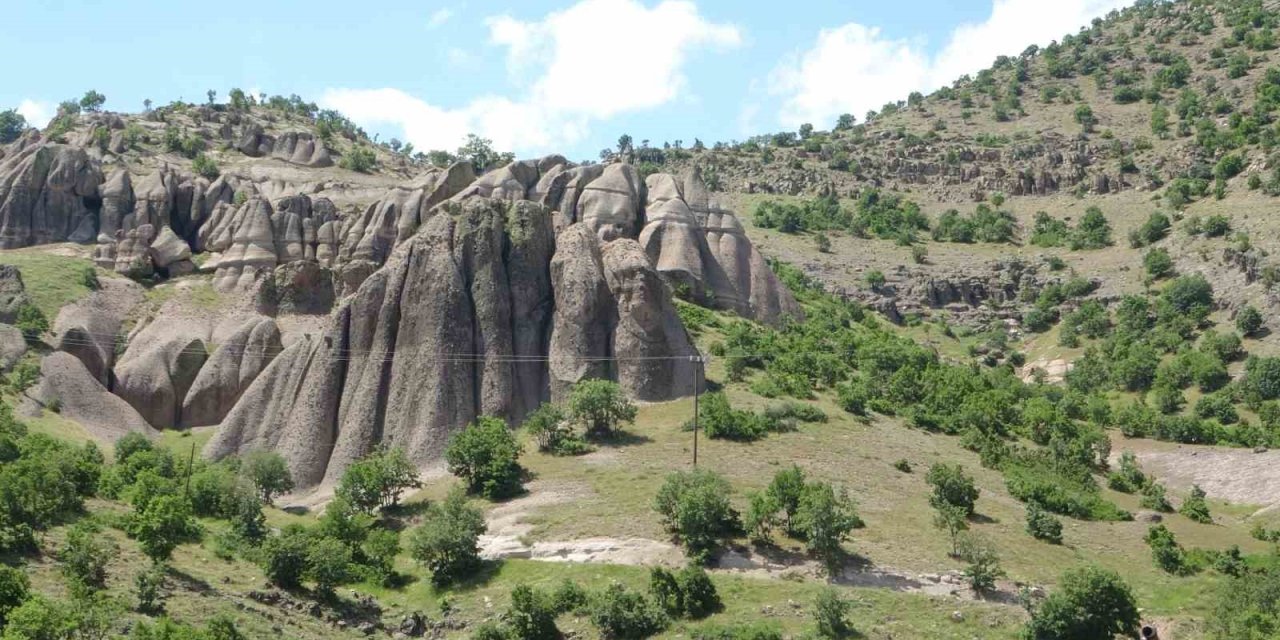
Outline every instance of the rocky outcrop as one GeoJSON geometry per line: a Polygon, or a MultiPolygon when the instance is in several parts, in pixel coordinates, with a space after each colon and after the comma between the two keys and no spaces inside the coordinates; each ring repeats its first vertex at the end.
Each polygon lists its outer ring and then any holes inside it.
{"type": "Polygon", "coordinates": [[[309,167],[327,167],[333,164],[331,155],[323,142],[308,132],[288,132],[275,136],[266,134],[259,124],[246,125],[234,141],[235,148],[250,157],[271,157],[294,164],[309,167]]]}
{"type": "Polygon", "coordinates": [[[100,289],[77,301],[62,308],[53,324],[53,345],[56,350],[69,353],[81,361],[91,376],[104,386],[110,389],[113,385],[112,369],[114,365],[117,336],[127,315],[144,299],[142,286],[127,280],[103,278],[100,289]]]}
{"type": "Polygon", "coordinates": [[[301,261],[281,265],[275,268],[271,277],[264,278],[256,293],[256,306],[259,312],[269,315],[286,314],[326,314],[332,309],[336,298],[333,271],[312,261],[301,261]]]}
{"type": "Polygon", "coordinates": [[[8,372],[27,353],[27,344],[21,331],[12,325],[0,324],[0,372],[8,372]]]}
{"type": "Polygon", "coordinates": [[[207,358],[204,340],[176,334],[160,340],[135,341],[115,369],[116,381],[114,391],[132,406],[151,425],[159,429],[181,425],[180,412],[183,401],[207,358]]]}
{"type": "Polygon", "coordinates": [[[103,181],[102,173],[83,148],[53,143],[38,143],[29,145],[0,163],[0,250],[72,240],[88,243],[97,235],[97,209],[100,205],[99,187],[103,181]]]}
{"type": "Polygon", "coordinates": [[[57,351],[45,357],[41,365],[41,380],[34,394],[39,401],[46,405],[57,402],[62,417],[79,423],[97,440],[110,443],[129,433],[141,433],[145,435],[155,435],[154,431],[132,406],[106,389],[84,366],[82,362],[69,353],[57,351]]]}
{"type": "Polygon", "coordinates": [[[313,199],[302,194],[281,198],[274,205],[265,198],[254,197],[235,208],[225,205],[218,205],[207,224],[200,229],[198,244],[214,254],[204,266],[215,270],[214,286],[223,291],[248,287],[262,275],[273,271],[277,265],[304,260],[315,261],[318,255],[319,227],[338,222],[337,208],[326,198],[313,199]]]}
{"type": "Polygon", "coordinates": [[[404,447],[414,461],[424,464],[439,458],[450,435],[480,415],[498,415],[514,422],[551,396],[553,373],[560,388],[592,374],[615,378],[635,396],[658,401],[689,392],[693,382],[687,357],[694,352],[670,301],[669,292],[634,240],[620,240],[601,247],[586,224],[564,232],[574,238],[558,250],[548,209],[528,200],[512,202],[477,196],[443,205],[336,309],[325,337],[291,344],[254,382],[223,421],[205,454],[216,458],[259,447],[281,451],[302,487],[337,479],[346,466],[382,442],[404,447]],[[569,345],[573,353],[556,353],[556,344],[569,345]]]}
{"type": "Polygon", "coordinates": [[[181,402],[179,426],[188,427],[218,424],[232,407],[241,395],[282,349],[279,329],[273,319],[262,317],[249,320],[218,347],[200,369],[181,402]]]}
{"type": "Polygon", "coordinates": [[[15,265],[0,264],[0,323],[11,324],[15,323],[20,309],[31,302],[26,292],[20,269],[15,265]]]}

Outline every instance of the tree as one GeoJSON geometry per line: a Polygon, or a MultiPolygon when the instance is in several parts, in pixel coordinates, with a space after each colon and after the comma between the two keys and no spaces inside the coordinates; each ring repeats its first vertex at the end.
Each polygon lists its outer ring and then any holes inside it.
{"type": "Polygon", "coordinates": [[[1184,500],[1179,509],[1179,513],[1196,522],[1204,524],[1211,524],[1213,521],[1206,499],[1206,493],[1197,485],[1193,485],[1191,492],[1184,500]]]}
{"type": "Polygon", "coordinates": [[[613,582],[592,598],[590,620],[604,638],[614,640],[639,640],[656,634],[666,629],[669,623],[668,617],[659,606],[640,593],[629,590],[622,584],[613,582]]]}
{"type": "Polygon", "coordinates": [[[767,490],[768,497],[782,509],[786,517],[785,527],[789,534],[794,534],[798,530],[796,518],[806,486],[806,478],[802,469],[793,464],[791,467],[777,471],[767,490]]]}
{"type": "Polygon", "coordinates": [[[669,475],[655,498],[655,508],[661,516],[667,528],[677,536],[695,561],[704,561],[715,547],[738,527],[738,519],[728,500],[731,489],[727,481],[715,472],[704,470],[696,470],[688,472],[676,472],[669,475]]]}
{"type": "Polygon", "coordinates": [[[467,482],[468,492],[481,495],[491,500],[497,500],[512,496],[522,491],[521,478],[524,469],[517,463],[521,447],[503,420],[493,417],[483,416],[452,437],[446,450],[445,456],[449,471],[467,482]]]}
{"type": "Polygon", "coordinates": [[[837,119],[835,127],[836,130],[847,130],[853,128],[857,118],[851,114],[846,113],[840,115],[837,119]]]}
{"type": "Polygon", "coordinates": [[[106,97],[102,94],[94,90],[88,90],[79,101],[79,105],[85,112],[95,112],[100,111],[103,104],[105,103],[106,97]]]}
{"type": "Polygon", "coordinates": [[[873,290],[877,290],[884,286],[886,279],[882,271],[874,269],[872,269],[865,274],[864,279],[867,285],[873,290]]]}
{"type": "Polygon", "coordinates": [[[374,510],[395,506],[406,489],[421,487],[416,468],[408,459],[403,449],[379,447],[346,469],[335,494],[349,501],[351,505],[364,512],[372,514],[374,510]]]}
{"type": "Polygon", "coordinates": [[[803,140],[807,139],[813,135],[814,130],[814,126],[809,123],[802,123],[798,129],[799,137],[803,140]]]}
{"type": "Polygon", "coordinates": [[[1262,328],[1264,320],[1260,311],[1255,307],[1251,305],[1246,305],[1238,312],[1235,320],[1237,329],[1246,337],[1254,335],[1258,330],[1262,328]]]}
{"type": "Polygon", "coordinates": [[[777,513],[781,510],[781,505],[768,492],[754,492],[749,495],[749,507],[744,519],[744,527],[752,543],[759,544],[767,544],[771,542],[773,529],[778,525],[777,513]]]}
{"type": "Polygon", "coordinates": [[[409,547],[412,557],[431,571],[431,582],[438,586],[448,585],[473,572],[480,564],[478,537],[487,530],[482,511],[468,504],[465,494],[459,490],[453,490],[443,502],[430,505],[424,517],[423,523],[410,534],[409,547]]]}
{"type": "Polygon", "coordinates": [[[477,174],[505,165],[515,159],[511,153],[500,153],[494,150],[492,141],[473,134],[467,134],[465,143],[456,152],[459,159],[471,162],[477,174]]]}
{"type": "Polygon", "coordinates": [[[369,173],[377,164],[377,157],[375,152],[371,149],[363,145],[355,145],[342,157],[339,163],[340,167],[353,171],[363,173],[369,173]]]}
{"type": "Polygon", "coordinates": [[[986,593],[994,590],[998,579],[1006,575],[999,563],[999,558],[994,546],[990,541],[971,534],[966,534],[963,539],[960,550],[960,557],[968,564],[963,572],[971,588],[978,593],[986,593]]]}
{"type": "Polygon", "coordinates": [[[20,569],[0,564],[0,629],[4,628],[8,614],[21,605],[29,597],[29,581],[25,573],[20,569]]]}
{"type": "Polygon", "coordinates": [[[849,536],[853,529],[862,526],[862,521],[857,515],[854,503],[844,491],[837,493],[829,483],[813,483],[805,487],[796,516],[797,529],[803,534],[808,552],[819,559],[830,576],[837,576],[844,565],[845,553],[841,545],[849,536]]]}
{"type": "Polygon", "coordinates": [[[208,106],[214,106],[216,103],[216,98],[217,94],[216,90],[210,89],[206,91],[207,101],[208,106]]]}
{"type": "Polygon", "coordinates": [[[1029,504],[1026,513],[1026,530],[1034,538],[1054,544],[1062,544],[1062,526],[1061,521],[1035,504],[1029,504]]]}
{"type": "Polygon", "coordinates": [[[192,517],[191,507],[184,497],[174,495],[159,495],[148,501],[139,511],[135,511],[130,518],[128,525],[128,533],[139,542],[144,554],[157,563],[168,561],[178,544],[189,537],[195,530],[196,525],[192,517]]]}
{"type": "Polygon", "coordinates": [[[828,586],[819,592],[814,603],[813,616],[816,623],[818,636],[832,640],[840,640],[851,634],[852,628],[848,620],[848,615],[852,607],[852,603],[842,598],[837,590],[828,586]]]}
{"type": "Polygon", "coordinates": [[[299,587],[306,568],[310,538],[301,527],[291,527],[283,530],[280,534],[267,539],[261,547],[260,563],[264,573],[271,583],[286,589],[299,587]]]}
{"type": "Polygon", "coordinates": [[[229,92],[229,103],[232,109],[239,111],[248,111],[252,104],[251,99],[246,95],[244,91],[238,88],[232,88],[229,92]]]}
{"type": "Polygon", "coordinates": [[[167,569],[165,563],[154,563],[139,571],[134,578],[134,583],[138,604],[137,611],[144,613],[154,613],[162,610],[164,597],[163,586],[167,569]]]}
{"type": "Polygon", "coordinates": [[[350,568],[352,557],[351,550],[339,540],[323,537],[311,542],[306,557],[305,577],[314,582],[318,591],[325,596],[331,596],[334,587],[347,581],[351,576],[350,568]]]}
{"type": "Polygon", "coordinates": [[[83,520],[69,529],[66,541],[58,553],[61,573],[66,580],[72,594],[78,597],[88,597],[106,587],[107,566],[118,553],[118,549],[102,533],[101,527],[90,520],[83,520]]]}
{"type": "Polygon", "coordinates": [[[71,637],[76,630],[76,625],[69,607],[62,603],[40,594],[34,594],[22,604],[9,612],[3,636],[4,640],[60,640],[71,637]]]}
{"type": "Polygon", "coordinates": [[[522,426],[529,435],[537,442],[539,450],[557,455],[575,455],[587,452],[590,448],[581,438],[576,435],[564,411],[560,405],[548,402],[541,405],[527,416],[522,426]]]}
{"type": "Polygon", "coordinates": [[[1090,106],[1086,104],[1081,104],[1074,110],[1074,118],[1077,123],[1081,125],[1085,132],[1091,131],[1096,122],[1095,116],[1090,106]]]}
{"type": "Polygon", "coordinates": [[[272,504],[275,496],[286,493],[294,488],[294,483],[286,462],[280,454],[272,451],[256,450],[251,452],[242,460],[241,467],[243,475],[251,481],[256,488],[262,502],[266,504],[272,504]]]}
{"type": "Polygon", "coordinates": [[[1032,618],[1024,630],[1026,640],[1093,640],[1118,636],[1137,637],[1140,615],[1130,587],[1115,572],[1095,566],[1086,566],[1067,571],[1059,581],[1059,586],[1032,612],[1032,618]]]}
{"type": "Polygon", "coordinates": [[[584,426],[588,436],[610,437],[620,430],[620,425],[633,422],[639,409],[627,398],[618,384],[609,380],[592,379],[579,382],[572,388],[568,402],[569,414],[572,420],[584,426]]]}
{"type": "Polygon", "coordinates": [[[974,505],[981,492],[976,488],[973,478],[965,474],[961,465],[950,465],[943,463],[937,463],[930,468],[926,476],[927,483],[933,487],[933,494],[930,499],[930,503],[936,508],[947,505],[963,508],[966,516],[971,516],[974,512],[974,505]]]}
{"type": "Polygon", "coordinates": [[[27,127],[27,123],[24,116],[23,116],[13,109],[0,111],[0,144],[6,144],[12,142],[18,138],[27,127]]]}
{"type": "Polygon", "coordinates": [[[510,631],[510,637],[514,640],[559,640],[560,633],[555,621],[557,613],[548,595],[525,585],[519,585],[511,591],[511,604],[506,616],[507,624],[510,631]]]}
{"type": "Polygon", "coordinates": [[[951,540],[952,546],[951,556],[959,557],[961,533],[968,529],[967,515],[964,507],[945,503],[934,504],[936,510],[934,521],[936,527],[947,532],[951,540]]]}

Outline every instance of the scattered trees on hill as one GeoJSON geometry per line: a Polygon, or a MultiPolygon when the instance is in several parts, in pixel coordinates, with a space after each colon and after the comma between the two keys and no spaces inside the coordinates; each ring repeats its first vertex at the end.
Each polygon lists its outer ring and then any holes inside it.
{"type": "Polygon", "coordinates": [[[266,504],[271,504],[276,496],[289,492],[294,488],[294,483],[286,462],[280,454],[267,451],[254,451],[245,456],[241,463],[243,473],[254,485],[262,502],[266,504]]]}
{"type": "Polygon", "coordinates": [[[0,111],[0,144],[7,144],[17,139],[27,128],[27,122],[23,116],[13,109],[0,111]]]}

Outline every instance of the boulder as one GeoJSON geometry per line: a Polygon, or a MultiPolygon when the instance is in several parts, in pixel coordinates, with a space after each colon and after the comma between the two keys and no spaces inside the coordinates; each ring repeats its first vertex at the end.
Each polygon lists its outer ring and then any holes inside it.
{"type": "Polygon", "coordinates": [[[106,389],[84,366],[75,356],[64,352],[54,352],[44,358],[41,364],[42,377],[34,396],[45,405],[56,401],[60,406],[60,415],[81,425],[96,439],[105,443],[110,443],[129,433],[141,433],[148,436],[154,436],[155,432],[133,407],[106,389]]]}
{"type": "Polygon", "coordinates": [[[189,261],[192,255],[189,245],[168,226],[163,226],[149,248],[151,258],[156,267],[167,269],[171,265],[180,261],[189,261]]]}
{"type": "Polygon", "coordinates": [[[155,233],[153,228],[149,223],[125,232],[121,231],[116,232],[118,238],[114,250],[113,270],[117,273],[133,279],[147,278],[154,274],[154,264],[151,257],[150,245],[155,233]]]}
{"type": "Polygon", "coordinates": [[[15,265],[0,264],[0,323],[15,324],[20,309],[31,302],[27,294],[20,269],[15,265]]]}
{"type": "Polygon", "coordinates": [[[241,395],[282,349],[279,329],[273,319],[262,317],[249,320],[218,347],[200,369],[182,401],[178,426],[189,427],[219,424],[241,395]]]}
{"type": "Polygon", "coordinates": [[[634,238],[639,231],[640,211],[644,201],[643,193],[644,185],[633,165],[617,163],[606,166],[598,178],[589,182],[583,187],[577,201],[575,221],[585,223],[594,233],[604,227],[613,227],[620,236],[634,238]]]}
{"type": "Polygon", "coordinates": [[[27,353],[27,344],[21,331],[12,325],[0,324],[0,372],[8,372],[27,353]]]}

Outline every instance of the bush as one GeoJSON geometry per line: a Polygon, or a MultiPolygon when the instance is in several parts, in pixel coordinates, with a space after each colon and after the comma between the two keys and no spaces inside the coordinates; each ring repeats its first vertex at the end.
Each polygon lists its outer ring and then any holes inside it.
{"type": "Polygon", "coordinates": [[[311,542],[310,537],[300,528],[285,528],[279,535],[268,538],[261,547],[260,565],[268,580],[273,584],[286,589],[299,587],[307,565],[308,552],[311,542]]]}
{"type": "Polygon", "coordinates": [[[980,493],[974,483],[973,478],[965,474],[961,465],[950,465],[943,463],[936,463],[930,468],[926,477],[926,482],[933,487],[933,494],[930,499],[930,503],[936,508],[945,505],[959,507],[965,510],[966,515],[972,515],[974,511],[974,505],[980,493]]]}
{"type": "Polygon", "coordinates": [[[1276,630],[1280,628],[1280,565],[1272,561],[1222,582],[1216,595],[1213,613],[1207,616],[1207,624],[1213,638],[1222,639],[1274,637],[1276,630]]]}
{"type": "Polygon", "coordinates": [[[894,462],[893,466],[895,469],[904,473],[912,473],[912,467],[909,462],[905,459],[900,459],[894,462]]]}
{"type": "Polygon", "coordinates": [[[702,566],[688,565],[677,574],[676,578],[682,598],[684,616],[694,619],[700,619],[718,611],[722,608],[722,604],[714,584],[702,566]]]}
{"type": "Polygon", "coordinates": [[[407,457],[402,448],[379,448],[351,465],[345,471],[335,492],[336,496],[342,498],[361,511],[372,514],[375,509],[395,506],[406,489],[421,487],[417,470],[407,457]]]}
{"type": "Polygon", "coordinates": [[[0,629],[4,628],[8,614],[21,605],[29,597],[29,581],[25,573],[20,569],[0,564],[0,629]]]}
{"type": "Polygon", "coordinates": [[[1150,509],[1158,512],[1167,513],[1172,512],[1173,510],[1166,497],[1165,487],[1157,482],[1149,482],[1142,490],[1140,503],[1143,508],[1150,509]]]}
{"type": "Polygon", "coordinates": [[[1034,538],[1054,544],[1062,544],[1062,525],[1060,520],[1037,506],[1033,504],[1027,506],[1026,521],[1026,531],[1034,538]]]}
{"type": "Polygon", "coordinates": [[[557,640],[561,636],[555,620],[557,613],[552,598],[526,585],[519,585],[511,591],[511,604],[506,616],[506,623],[510,631],[509,638],[513,640],[557,640]]]}
{"type": "Polygon", "coordinates": [[[1235,321],[1236,326],[1239,332],[1246,337],[1254,335],[1258,330],[1262,328],[1264,320],[1260,311],[1251,305],[1246,305],[1237,313],[1235,321]]]}
{"type": "Polygon", "coordinates": [[[522,426],[538,445],[540,451],[558,455],[577,455],[588,452],[591,448],[573,430],[560,406],[552,403],[544,403],[527,416],[522,426]]]}
{"type": "Polygon", "coordinates": [[[818,636],[832,640],[840,640],[851,634],[853,629],[848,620],[848,615],[852,607],[852,603],[842,598],[836,589],[828,587],[819,591],[814,604],[813,615],[817,628],[818,636]]]}
{"type": "Polygon", "coordinates": [[[501,419],[483,416],[452,437],[447,448],[445,456],[450,472],[466,481],[469,492],[481,495],[491,500],[503,499],[520,493],[523,489],[521,480],[524,469],[517,463],[521,447],[505,423],[501,419]]]}
{"type": "Polygon", "coordinates": [[[578,382],[571,391],[568,403],[569,415],[572,420],[583,425],[588,436],[610,437],[620,430],[621,425],[633,422],[639,409],[625,395],[618,384],[609,380],[595,379],[578,382]]]}
{"type": "Polygon", "coordinates": [[[192,169],[194,173],[210,180],[215,180],[220,174],[220,170],[217,164],[214,160],[203,153],[197,153],[192,161],[192,169]]]}
{"type": "Polygon", "coordinates": [[[821,562],[829,575],[834,576],[838,575],[844,563],[845,554],[841,544],[846,540],[853,529],[863,526],[853,502],[844,491],[837,493],[829,483],[815,483],[805,486],[796,512],[794,529],[805,539],[807,551],[821,562]]]}
{"type": "Polygon", "coordinates": [[[130,516],[127,528],[129,535],[139,542],[142,552],[157,563],[167,561],[179,543],[189,538],[198,531],[197,524],[193,521],[190,503],[179,495],[159,495],[147,501],[130,516]]]}
{"type": "Polygon", "coordinates": [[[960,557],[968,564],[963,572],[971,588],[978,593],[987,593],[995,589],[997,579],[1007,575],[999,563],[999,558],[993,545],[988,541],[966,533],[960,548],[960,557]]]}
{"type": "Polygon", "coordinates": [[[1179,513],[1196,522],[1204,524],[1211,524],[1213,521],[1206,499],[1206,493],[1197,485],[1193,485],[1191,492],[1184,500],[1179,509],[1179,513]]]}
{"type": "Polygon", "coordinates": [[[1027,640],[1088,640],[1120,636],[1137,637],[1140,620],[1140,614],[1130,588],[1115,572],[1094,566],[1086,566],[1067,571],[1060,579],[1058,587],[1035,609],[1023,635],[1027,640]]]}
{"type": "Polygon", "coordinates": [[[1099,208],[1092,206],[1087,209],[1070,236],[1069,247],[1073,250],[1106,248],[1112,244],[1111,235],[1111,228],[1105,216],[1099,208]]]}
{"type": "Polygon", "coordinates": [[[14,109],[0,111],[0,144],[7,144],[17,139],[27,127],[27,123],[24,116],[20,114],[14,109]]]}
{"type": "Polygon", "coordinates": [[[137,611],[144,613],[154,613],[159,611],[163,608],[164,593],[163,589],[165,576],[167,572],[166,566],[161,563],[153,563],[152,565],[139,571],[134,578],[134,586],[138,602],[137,611]]]}
{"type": "Polygon", "coordinates": [[[629,590],[621,584],[615,582],[609,585],[592,599],[591,623],[600,631],[602,637],[611,640],[638,640],[659,633],[665,629],[669,623],[668,618],[661,608],[641,594],[629,590]]]}
{"type": "Polygon", "coordinates": [[[1195,412],[1198,417],[1208,419],[1216,419],[1220,424],[1227,425],[1233,424],[1239,421],[1239,416],[1229,397],[1221,393],[1214,393],[1203,397],[1195,404],[1195,412]]]}
{"type": "Polygon", "coordinates": [[[655,498],[655,508],[661,516],[666,527],[679,538],[695,561],[705,561],[709,553],[738,528],[738,517],[730,505],[728,498],[731,492],[728,482],[714,472],[703,470],[695,470],[690,472],[677,472],[669,475],[655,498]]]}
{"type": "Polygon", "coordinates": [[[24,303],[18,310],[15,326],[20,330],[28,344],[34,345],[39,343],[42,335],[49,330],[49,321],[43,312],[32,303],[24,303]]]}
{"type": "Polygon", "coordinates": [[[339,163],[340,167],[349,170],[364,173],[370,172],[377,165],[377,158],[375,152],[371,149],[364,146],[358,145],[352,147],[348,153],[344,154],[339,163]]]}
{"type": "Polygon", "coordinates": [[[118,549],[103,535],[100,527],[90,520],[84,520],[71,527],[68,531],[66,542],[58,552],[59,568],[72,593],[78,597],[90,596],[106,587],[107,566],[118,553],[118,549]]]}
{"type": "Polygon", "coordinates": [[[294,483],[286,462],[282,456],[275,452],[258,450],[251,452],[242,460],[241,467],[242,473],[255,486],[263,504],[272,504],[275,496],[286,493],[294,488],[294,483]]]}
{"type": "Polygon", "coordinates": [[[1159,241],[1166,236],[1171,226],[1168,216],[1160,212],[1152,212],[1142,226],[1132,232],[1130,236],[1130,243],[1133,248],[1144,247],[1159,241]]]}
{"type": "Polygon", "coordinates": [[[1143,262],[1144,268],[1149,276],[1155,279],[1161,279],[1172,275],[1174,271],[1174,266],[1172,258],[1166,249],[1162,248],[1155,248],[1148,251],[1144,257],[1143,262]]]}
{"type": "Polygon", "coordinates": [[[868,286],[873,290],[877,290],[885,285],[886,279],[884,275],[880,270],[872,269],[865,273],[864,280],[868,286]]]}
{"type": "Polygon", "coordinates": [[[1156,565],[1166,572],[1175,575],[1184,575],[1190,572],[1185,552],[1177,542],[1174,535],[1164,524],[1151,527],[1144,538],[1151,550],[1156,565]]]}
{"type": "Polygon", "coordinates": [[[474,572],[480,563],[478,539],[487,529],[482,511],[467,504],[465,495],[460,491],[454,490],[443,502],[430,505],[421,525],[411,532],[409,546],[412,557],[432,572],[431,581],[438,586],[449,585],[474,572]]]}
{"type": "Polygon", "coordinates": [[[1108,475],[1108,485],[1111,489],[1125,493],[1134,493],[1140,491],[1146,487],[1148,481],[1138,465],[1136,458],[1132,452],[1124,451],[1121,456],[1119,468],[1108,475]]]}
{"type": "Polygon", "coordinates": [[[305,577],[315,583],[317,591],[326,596],[332,595],[333,588],[349,580],[351,575],[352,552],[342,541],[333,538],[323,537],[311,542],[307,551],[305,577]]]}

